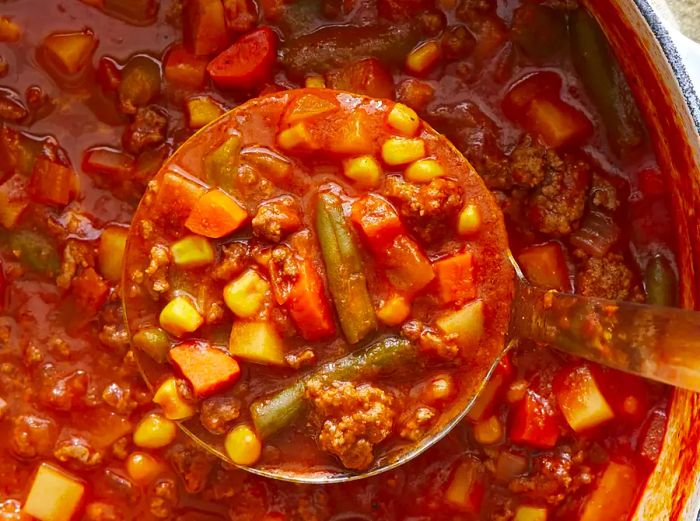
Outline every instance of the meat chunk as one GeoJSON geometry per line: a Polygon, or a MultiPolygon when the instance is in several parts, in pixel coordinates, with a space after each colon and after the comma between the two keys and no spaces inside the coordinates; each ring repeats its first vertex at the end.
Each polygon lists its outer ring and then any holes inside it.
{"type": "Polygon", "coordinates": [[[285,196],[274,200],[265,202],[259,206],[255,215],[252,220],[253,235],[268,241],[277,243],[285,236],[298,230],[301,226],[301,221],[298,210],[294,201],[291,197],[285,196]]]}
{"type": "Polygon", "coordinates": [[[400,436],[411,441],[416,441],[422,438],[434,423],[437,417],[436,411],[429,407],[421,406],[402,416],[400,422],[400,436]]]}
{"type": "Polygon", "coordinates": [[[432,179],[430,183],[419,186],[405,181],[397,177],[388,177],[384,194],[398,203],[398,208],[408,228],[417,236],[427,243],[431,243],[442,238],[450,230],[454,228],[450,225],[463,205],[463,191],[457,183],[449,179],[440,178],[432,179]]]}
{"type": "Polygon", "coordinates": [[[385,439],[390,433],[393,425],[395,414],[393,409],[394,403],[393,397],[380,388],[367,384],[357,386],[347,382],[334,382],[330,385],[314,379],[306,384],[306,395],[314,407],[321,424],[321,432],[319,438],[321,448],[339,457],[345,467],[356,470],[368,469],[374,459],[373,447],[385,439]]]}
{"type": "Polygon", "coordinates": [[[611,182],[601,175],[597,173],[593,173],[592,184],[590,194],[590,199],[593,205],[600,207],[607,210],[614,211],[619,207],[620,203],[616,188],[611,182]]]}
{"type": "Polygon", "coordinates": [[[95,262],[95,255],[94,248],[86,242],[73,239],[69,239],[64,248],[60,270],[56,280],[57,286],[62,289],[69,289],[73,280],[80,272],[83,269],[94,266],[95,262]]]}
{"type": "Polygon", "coordinates": [[[435,329],[418,320],[411,320],[403,325],[401,331],[402,335],[409,340],[418,344],[421,351],[426,354],[447,360],[451,360],[457,357],[460,351],[457,345],[451,339],[446,337],[435,329]]]}
{"type": "Polygon", "coordinates": [[[139,108],[133,120],[126,128],[123,135],[123,143],[124,149],[133,154],[138,154],[145,150],[159,145],[165,142],[168,121],[167,117],[160,109],[153,107],[139,108]]]}
{"type": "MultiPolygon", "coordinates": [[[[633,274],[621,255],[609,252],[604,258],[589,257],[585,256],[582,261],[576,279],[577,291],[583,295],[616,300],[622,300],[643,301],[643,294],[639,286],[635,283],[633,274]]],[[[582,254],[577,252],[580,257],[582,254]]]]}
{"type": "Polygon", "coordinates": [[[212,272],[212,277],[218,280],[225,281],[230,281],[237,275],[242,272],[247,264],[249,254],[247,245],[245,243],[235,242],[222,247],[222,257],[220,261],[214,268],[212,272]]]}
{"type": "Polygon", "coordinates": [[[56,425],[52,420],[32,415],[22,415],[15,418],[12,423],[11,438],[10,437],[12,451],[20,458],[30,459],[39,456],[45,456],[51,454],[51,450],[53,446],[56,435],[56,425]]]}
{"type": "Polygon", "coordinates": [[[214,397],[206,399],[202,404],[200,415],[200,420],[203,426],[209,431],[214,434],[225,434],[231,423],[239,417],[240,413],[240,402],[236,399],[232,397],[220,396],[222,397],[214,397]]]}
{"type": "Polygon", "coordinates": [[[170,285],[168,281],[168,268],[171,260],[168,247],[161,244],[157,244],[151,248],[149,255],[150,259],[148,267],[145,269],[145,273],[148,277],[153,291],[157,293],[164,293],[170,289],[170,285]]]}
{"type": "Polygon", "coordinates": [[[175,445],[168,451],[167,458],[181,479],[186,491],[190,493],[197,493],[203,490],[207,482],[208,477],[212,470],[216,459],[211,455],[203,451],[191,446],[179,445],[175,445]]]}
{"type": "Polygon", "coordinates": [[[58,460],[77,470],[86,470],[94,468],[100,465],[103,461],[103,457],[102,453],[96,450],[85,440],[78,437],[73,436],[69,438],[58,442],[54,450],[54,457],[58,460]]]}
{"type": "Polygon", "coordinates": [[[48,366],[41,377],[38,392],[38,399],[41,404],[53,410],[63,412],[68,412],[80,408],[84,406],[89,383],[89,376],[84,370],[77,370],[65,375],[61,375],[55,372],[53,368],[48,366]]]}

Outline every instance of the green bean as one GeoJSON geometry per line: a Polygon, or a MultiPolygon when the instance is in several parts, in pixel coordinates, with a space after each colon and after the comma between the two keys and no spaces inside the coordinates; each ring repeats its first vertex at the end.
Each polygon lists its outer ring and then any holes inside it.
{"type": "Polygon", "coordinates": [[[241,139],[239,135],[233,135],[215,150],[204,157],[204,170],[207,177],[207,182],[224,190],[230,193],[234,190],[234,181],[237,175],[237,169],[239,162],[241,143],[241,139]]]}
{"type": "Polygon", "coordinates": [[[650,304],[665,306],[673,306],[677,304],[677,284],[675,272],[665,256],[657,255],[649,260],[646,268],[645,275],[646,301],[650,304]]]}
{"type": "Polygon", "coordinates": [[[161,72],[158,63],[153,59],[145,55],[138,55],[133,57],[127,62],[122,71],[122,76],[118,90],[121,107],[124,112],[131,113],[135,113],[139,107],[145,106],[152,101],[160,94],[161,86],[161,72]]]}
{"type": "Polygon", "coordinates": [[[628,86],[620,69],[612,54],[604,34],[595,20],[583,9],[579,9],[571,15],[570,29],[572,48],[572,56],[575,67],[587,91],[598,108],[606,126],[609,138],[618,153],[623,152],[640,144],[643,138],[641,119],[628,86]]]}
{"type": "Polygon", "coordinates": [[[14,230],[9,232],[8,237],[8,243],[11,250],[17,254],[20,262],[27,268],[31,270],[45,275],[52,276],[56,275],[60,268],[60,257],[55,245],[44,236],[36,232],[28,230],[14,230]]]}
{"type": "Polygon", "coordinates": [[[344,215],[341,200],[334,194],[324,193],[319,195],[317,203],[316,228],[326,269],[329,289],[334,301],[342,329],[348,341],[352,344],[357,343],[377,327],[376,317],[363,268],[362,260],[355,239],[344,215]]]}
{"type": "Polygon", "coordinates": [[[305,393],[306,383],[314,379],[321,379],[325,382],[354,380],[371,378],[393,372],[400,366],[415,364],[417,352],[413,344],[406,340],[393,337],[389,337],[379,341],[364,349],[333,362],[326,364],[268,399],[259,400],[253,403],[250,408],[252,419],[258,434],[263,438],[268,437],[291,423],[306,407],[305,393]]]}
{"type": "Polygon", "coordinates": [[[165,362],[171,345],[167,333],[162,329],[158,327],[151,327],[139,331],[133,336],[132,341],[133,345],[148,355],[157,362],[161,363],[165,362]]]}

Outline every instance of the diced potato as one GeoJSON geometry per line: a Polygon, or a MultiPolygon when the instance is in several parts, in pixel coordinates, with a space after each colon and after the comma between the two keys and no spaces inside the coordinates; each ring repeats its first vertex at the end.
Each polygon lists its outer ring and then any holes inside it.
{"type": "Polygon", "coordinates": [[[97,39],[89,29],[81,32],[61,33],[54,33],[46,37],[42,43],[41,48],[46,54],[54,65],[59,68],[60,71],[71,75],[76,74],[86,68],[90,62],[93,53],[97,45],[97,39]]]}
{"type": "Polygon", "coordinates": [[[312,75],[305,78],[305,88],[325,88],[326,84],[324,78],[318,75],[312,75]]]}
{"type": "Polygon", "coordinates": [[[161,448],[166,446],[173,442],[177,434],[177,427],[175,423],[162,415],[158,414],[149,414],[138,423],[133,434],[133,442],[138,447],[154,449],[161,448]]]}
{"type": "Polygon", "coordinates": [[[262,445],[260,440],[254,431],[248,425],[238,425],[231,430],[227,435],[224,442],[224,446],[227,454],[234,463],[247,466],[252,465],[259,459],[262,449],[262,445]]]}
{"type": "Polygon", "coordinates": [[[386,164],[394,166],[406,164],[424,158],[426,153],[424,140],[417,138],[409,138],[393,137],[388,139],[383,143],[381,152],[382,158],[386,164]]]}
{"type": "Polygon", "coordinates": [[[233,324],[230,337],[229,350],[232,355],[255,363],[277,365],[285,365],[283,341],[273,324],[267,322],[257,321],[255,322],[237,322],[233,324]]]}
{"type": "Polygon", "coordinates": [[[85,487],[82,481],[70,474],[49,463],[42,463],[35,476],[23,507],[23,512],[41,521],[68,521],[73,518],[85,492],[85,487]]]}
{"type": "Polygon", "coordinates": [[[473,426],[473,432],[475,440],[482,445],[492,445],[501,441],[503,437],[503,426],[501,420],[496,416],[491,416],[488,418],[478,422],[473,426]]]}
{"type": "Polygon", "coordinates": [[[183,296],[178,296],[173,299],[162,309],[159,319],[161,327],[176,337],[180,337],[188,333],[196,331],[203,323],[203,318],[196,308],[188,298],[183,296]]]}
{"type": "Polygon", "coordinates": [[[548,512],[546,508],[542,507],[538,507],[522,505],[517,508],[514,521],[546,521],[548,516],[548,512]]]}
{"type": "Polygon", "coordinates": [[[411,304],[403,295],[394,295],[383,302],[377,311],[377,317],[385,324],[392,326],[396,326],[404,322],[409,316],[411,312],[411,304]]]}
{"type": "Polygon", "coordinates": [[[476,234],[481,229],[481,216],[478,207],[473,204],[467,204],[460,213],[458,217],[457,231],[460,236],[468,236],[476,234]]]}
{"type": "Polygon", "coordinates": [[[171,245],[170,250],[174,263],[178,266],[185,268],[196,268],[208,265],[214,262],[215,258],[215,252],[210,242],[207,238],[197,235],[191,235],[182,239],[171,245]]]}
{"type": "Polygon", "coordinates": [[[307,128],[306,124],[302,121],[280,132],[277,137],[277,142],[280,147],[285,150],[290,150],[298,148],[302,148],[313,149],[317,148],[315,143],[307,128]]]}
{"type": "Polygon", "coordinates": [[[101,275],[111,282],[115,283],[121,280],[122,274],[124,256],[128,232],[128,228],[116,226],[109,226],[102,231],[98,247],[98,265],[101,275]]]}
{"type": "Polygon", "coordinates": [[[480,340],[484,330],[484,323],[483,302],[480,300],[475,300],[467,304],[457,311],[452,311],[442,315],[436,319],[436,324],[438,328],[448,335],[454,335],[457,343],[461,348],[475,347],[480,340]]]}
{"type": "Polygon", "coordinates": [[[173,420],[180,420],[188,418],[194,415],[195,411],[194,407],[183,399],[180,395],[177,389],[176,379],[171,377],[161,384],[154,395],[153,401],[160,405],[166,418],[173,420]]]}
{"type": "Polygon", "coordinates": [[[396,103],[387,116],[387,122],[389,126],[408,137],[413,137],[416,133],[420,125],[420,119],[413,109],[402,103],[396,103]]]}
{"type": "Polygon", "coordinates": [[[590,368],[586,365],[582,365],[572,370],[563,370],[567,373],[558,378],[554,389],[559,407],[571,428],[576,432],[581,432],[599,425],[614,418],[614,412],[602,393],[591,372],[590,368]]]}
{"type": "Polygon", "coordinates": [[[191,98],[186,101],[186,108],[188,120],[188,126],[192,129],[198,129],[208,124],[216,119],[224,113],[224,109],[209,96],[200,96],[191,98]]]}
{"type": "Polygon", "coordinates": [[[171,346],[170,340],[167,334],[163,329],[156,327],[151,327],[140,330],[132,336],[132,343],[134,347],[143,351],[154,360],[161,363],[165,362],[169,350],[171,346]]]}
{"type": "Polygon", "coordinates": [[[225,303],[234,314],[241,318],[249,318],[255,315],[261,308],[270,292],[270,285],[255,269],[249,269],[240,276],[226,285],[223,292],[225,303]]]}
{"type": "Polygon", "coordinates": [[[579,521],[617,521],[621,519],[627,519],[634,502],[637,493],[638,479],[635,468],[631,465],[626,463],[610,462],[603,473],[599,480],[595,482],[595,488],[586,501],[579,521]]]}
{"type": "Polygon", "coordinates": [[[144,452],[133,452],[127,457],[126,464],[126,470],[132,480],[139,484],[147,484],[154,480],[163,470],[163,466],[152,456],[144,452]]]}
{"type": "Polygon", "coordinates": [[[430,41],[421,44],[412,50],[407,56],[405,65],[408,71],[417,75],[422,75],[427,73],[436,65],[440,58],[441,54],[441,49],[439,44],[434,41],[430,41]]]}
{"type": "Polygon", "coordinates": [[[380,182],[382,174],[382,168],[378,161],[371,155],[365,155],[349,159],[343,161],[343,171],[345,176],[353,180],[363,187],[370,188],[378,186],[380,182]]]}
{"type": "Polygon", "coordinates": [[[458,465],[448,483],[445,494],[445,502],[454,508],[467,512],[477,514],[480,510],[485,490],[480,463],[473,459],[467,459],[458,465]]]}
{"type": "Polygon", "coordinates": [[[406,169],[404,173],[405,179],[411,182],[418,183],[428,183],[433,179],[445,175],[445,171],[438,161],[433,159],[421,159],[410,164],[406,169]]]}
{"type": "Polygon", "coordinates": [[[20,26],[9,18],[5,16],[0,16],[0,42],[15,42],[19,40],[21,36],[21,31],[20,26]]]}

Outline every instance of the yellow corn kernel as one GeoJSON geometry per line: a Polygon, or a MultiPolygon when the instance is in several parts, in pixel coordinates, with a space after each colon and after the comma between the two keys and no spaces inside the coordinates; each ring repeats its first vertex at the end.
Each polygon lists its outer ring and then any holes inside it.
{"type": "Polygon", "coordinates": [[[456,393],[456,387],[453,378],[448,374],[435,377],[431,380],[425,390],[424,395],[424,399],[430,404],[435,404],[442,403],[451,399],[456,393]]]}
{"type": "Polygon", "coordinates": [[[186,108],[188,119],[188,126],[192,129],[198,129],[208,124],[216,119],[224,113],[224,109],[209,96],[201,96],[188,99],[186,102],[186,108]]]}
{"type": "Polygon", "coordinates": [[[161,384],[153,397],[153,401],[160,405],[166,418],[173,420],[180,420],[188,418],[194,415],[195,411],[194,407],[183,399],[178,392],[175,378],[171,377],[161,384]]]}
{"type": "Polygon", "coordinates": [[[145,484],[150,482],[158,476],[163,471],[163,466],[155,458],[148,454],[143,452],[133,452],[127,457],[126,464],[126,469],[129,476],[132,480],[139,484],[145,484]]]}
{"type": "Polygon", "coordinates": [[[420,124],[420,120],[415,111],[406,105],[401,103],[396,103],[387,116],[387,123],[393,128],[405,136],[412,137],[416,134],[420,124]]]}
{"type": "Polygon", "coordinates": [[[161,327],[176,337],[180,337],[186,334],[196,331],[203,324],[203,318],[188,298],[183,296],[178,296],[169,302],[162,310],[159,317],[161,327]]]}
{"type": "Polygon", "coordinates": [[[407,70],[412,73],[420,75],[426,73],[437,63],[440,58],[441,53],[440,46],[437,42],[430,41],[419,45],[410,52],[407,57],[405,62],[407,70]]]}
{"type": "Polygon", "coordinates": [[[318,75],[313,75],[305,78],[305,88],[325,88],[326,86],[325,81],[323,77],[318,75]]]}
{"type": "Polygon", "coordinates": [[[175,423],[160,414],[150,414],[142,419],[137,425],[133,434],[133,441],[136,446],[153,449],[165,447],[174,441],[177,433],[177,427],[175,423]]]}
{"type": "Polygon", "coordinates": [[[371,188],[379,185],[382,172],[381,164],[371,155],[364,155],[354,158],[348,159],[343,162],[343,169],[345,176],[355,181],[364,187],[371,188]]]}
{"type": "Polygon", "coordinates": [[[18,24],[11,20],[5,16],[0,16],[0,42],[15,42],[19,40],[21,36],[21,30],[18,24]]]}
{"type": "Polygon", "coordinates": [[[270,289],[269,283],[254,269],[249,269],[236,279],[228,283],[225,287],[223,293],[225,303],[234,314],[242,318],[248,318],[254,316],[261,308],[270,289]]]}
{"type": "Polygon", "coordinates": [[[392,326],[396,326],[402,323],[407,319],[411,312],[411,306],[407,299],[401,295],[395,295],[383,302],[378,311],[377,312],[377,318],[385,324],[392,326]]]}
{"type": "Polygon", "coordinates": [[[253,465],[260,457],[262,448],[261,441],[252,429],[246,425],[238,425],[231,430],[227,435],[224,442],[224,446],[227,454],[232,461],[239,465],[253,465]]]}
{"type": "Polygon", "coordinates": [[[475,440],[482,445],[491,445],[501,441],[503,434],[503,427],[499,418],[495,416],[493,416],[478,422],[473,427],[473,432],[475,440]]]}
{"type": "Polygon", "coordinates": [[[424,140],[417,138],[409,138],[393,137],[386,140],[382,146],[382,159],[389,165],[400,165],[413,162],[423,158],[426,154],[424,140]]]}
{"type": "Polygon", "coordinates": [[[468,204],[463,208],[458,217],[457,231],[459,235],[465,236],[472,235],[478,232],[481,226],[481,216],[478,207],[473,204],[468,204]]]}
{"type": "Polygon", "coordinates": [[[305,148],[314,148],[312,138],[308,131],[306,124],[302,121],[280,132],[277,137],[278,144],[282,149],[289,150],[302,147],[305,148]]]}
{"type": "Polygon", "coordinates": [[[215,252],[208,239],[198,235],[191,235],[182,239],[171,245],[170,250],[174,263],[178,266],[185,268],[195,268],[205,266],[214,262],[215,258],[215,252]]]}
{"type": "Polygon", "coordinates": [[[548,512],[546,508],[542,507],[538,507],[521,505],[517,508],[515,516],[514,521],[546,521],[548,516],[548,512]]]}
{"type": "Polygon", "coordinates": [[[111,282],[117,282],[121,279],[122,273],[123,261],[127,238],[128,228],[113,226],[104,229],[100,237],[98,248],[98,264],[101,275],[111,282]]]}
{"type": "Polygon", "coordinates": [[[446,173],[444,169],[437,160],[431,159],[421,159],[410,164],[406,169],[404,173],[404,176],[408,181],[418,183],[428,183],[434,178],[443,176],[446,173]]]}

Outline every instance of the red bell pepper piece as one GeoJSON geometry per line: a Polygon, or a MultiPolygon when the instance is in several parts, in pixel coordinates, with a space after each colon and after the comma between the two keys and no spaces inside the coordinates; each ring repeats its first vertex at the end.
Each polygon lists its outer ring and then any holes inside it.
{"type": "Polygon", "coordinates": [[[474,278],[474,268],[473,255],[470,251],[465,253],[457,254],[433,263],[433,269],[435,273],[439,297],[442,303],[462,302],[474,299],[476,296],[476,288],[474,278]]]}
{"type": "Polygon", "coordinates": [[[553,406],[543,397],[529,389],[524,398],[515,404],[515,409],[512,413],[509,435],[512,442],[543,449],[551,448],[555,446],[559,436],[559,423],[553,406]]]}
{"type": "Polygon", "coordinates": [[[208,72],[215,83],[222,88],[250,89],[260,85],[270,78],[276,57],[277,39],[272,29],[268,27],[261,27],[242,37],[211,61],[207,67],[208,72]]]}
{"type": "Polygon", "coordinates": [[[76,180],[75,175],[72,169],[63,165],[56,163],[45,157],[40,157],[35,160],[30,183],[30,192],[34,200],[40,203],[61,206],[68,204],[75,194],[75,187],[76,180]]]}
{"type": "Polygon", "coordinates": [[[378,195],[371,193],[356,201],[352,206],[351,220],[361,229],[371,249],[376,253],[386,249],[396,236],[404,232],[404,227],[397,212],[390,202],[378,195]]]}
{"type": "Polygon", "coordinates": [[[558,291],[571,291],[571,283],[569,275],[569,270],[561,246],[558,242],[549,242],[549,243],[528,247],[518,255],[518,263],[524,273],[525,277],[533,284],[544,289],[554,289],[558,291]]]}
{"type": "Polygon", "coordinates": [[[169,352],[169,357],[172,362],[192,386],[195,397],[206,397],[225,387],[233,384],[238,378],[240,374],[239,363],[226,352],[204,342],[190,341],[175,346],[169,352]]]}

